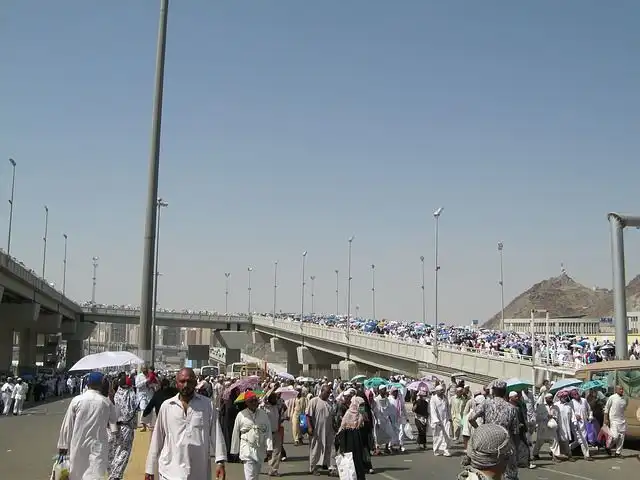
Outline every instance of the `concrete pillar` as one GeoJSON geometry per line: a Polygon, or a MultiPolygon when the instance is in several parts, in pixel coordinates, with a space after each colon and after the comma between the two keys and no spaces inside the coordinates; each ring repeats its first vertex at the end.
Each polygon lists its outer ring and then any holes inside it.
{"type": "Polygon", "coordinates": [[[287,372],[291,374],[295,377],[301,376],[302,370],[302,365],[299,363],[297,350],[294,348],[286,350],[286,366],[287,372]]]}
{"type": "Polygon", "coordinates": [[[233,363],[237,363],[241,362],[241,350],[239,349],[232,349],[228,348],[226,349],[225,350],[225,362],[228,366],[229,365],[233,363]]]}
{"type": "Polygon", "coordinates": [[[68,340],[66,344],[66,367],[70,368],[76,363],[83,357],[83,341],[78,339],[68,340]]]}
{"type": "Polygon", "coordinates": [[[344,380],[349,380],[359,373],[358,368],[356,363],[350,360],[344,360],[339,363],[340,377],[344,380]]]}
{"type": "Polygon", "coordinates": [[[5,372],[10,370],[13,356],[13,329],[9,328],[2,328],[0,331],[0,371],[5,372]]]}
{"type": "Polygon", "coordinates": [[[29,370],[35,368],[35,364],[37,335],[35,331],[29,328],[20,330],[19,345],[19,367],[20,371],[24,371],[23,369],[29,370]]]}

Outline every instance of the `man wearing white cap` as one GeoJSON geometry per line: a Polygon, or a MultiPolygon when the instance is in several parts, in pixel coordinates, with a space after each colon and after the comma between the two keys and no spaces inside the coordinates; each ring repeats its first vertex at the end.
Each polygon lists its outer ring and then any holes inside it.
{"type": "Polygon", "coordinates": [[[381,385],[378,389],[378,396],[375,397],[373,408],[373,413],[375,418],[374,437],[376,445],[375,453],[380,454],[381,447],[388,452],[388,446],[394,439],[393,419],[397,416],[397,412],[390,402],[388,397],[387,386],[381,385]]]}
{"type": "Polygon", "coordinates": [[[408,422],[406,412],[404,399],[404,395],[400,395],[399,389],[394,385],[391,390],[391,395],[389,399],[390,404],[396,409],[395,423],[393,423],[394,432],[396,435],[397,440],[391,443],[393,447],[397,443],[401,451],[404,452],[405,450],[403,443],[404,430],[403,429],[405,423],[408,422]]]}
{"type": "Polygon", "coordinates": [[[536,441],[532,452],[533,460],[539,460],[539,453],[542,446],[546,443],[550,443],[552,455],[555,461],[557,460],[553,454],[553,450],[558,451],[557,438],[558,420],[559,412],[557,407],[553,402],[553,396],[550,392],[543,395],[543,401],[538,403],[536,407],[536,414],[537,432],[536,441]]]}
{"type": "Polygon", "coordinates": [[[22,379],[18,378],[15,386],[12,393],[13,405],[13,411],[14,415],[22,415],[23,411],[23,407],[29,388],[28,384],[24,383],[22,379]]]}
{"type": "Polygon", "coordinates": [[[433,450],[435,456],[443,455],[449,458],[451,455],[448,449],[451,442],[450,436],[451,428],[451,418],[449,404],[444,395],[444,389],[442,385],[435,386],[435,393],[430,402],[430,423],[432,431],[433,441],[433,450]]]}

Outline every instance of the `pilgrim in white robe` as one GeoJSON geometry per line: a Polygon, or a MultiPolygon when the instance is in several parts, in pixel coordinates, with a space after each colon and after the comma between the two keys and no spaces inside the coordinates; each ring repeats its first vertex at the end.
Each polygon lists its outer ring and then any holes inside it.
{"type": "Polygon", "coordinates": [[[374,400],[374,405],[372,411],[375,420],[374,433],[376,448],[384,448],[394,440],[394,434],[393,419],[397,414],[395,407],[390,402],[388,397],[383,397],[379,395],[374,400]]]}
{"type": "Polygon", "coordinates": [[[546,443],[550,443],[550,450],[553,450],[555,444],[557,450],[559,451],[559,447],[557,444],[557,439],[559,411],[556,405],[549,405],[544,401],[536,405],[536,416],[537,432],[535,445],[534,445],[532,454],[535,458],[538,456],[542,446],[546,443]],[[547,425],[552,418],[556,424],[555,428],[551,428],[547,425]]]}
{"type": "Polygon", "coordinates": [[[271,422],[266,412],[262,409],[258,409],[254,412],[245,407],[236,417],[233,430],[230,450],[230,454],[237,455],[244,465],[245,480],[257,480],[260,474],[261,468],[267,453],[268,452],[273,452],[273,443],[271,422]]]}
{"type": "Polygon", "coordinates": [[[323,466],[331,467],[332,461],[332,449],[335,438],[335,433],[333,423],[333,412],[330,404],[319,397],[314,397],[309,402],[306,413],[309,418],[312,429],[310,445],[309,463],[310,471],[312,472],[323,466]]]}
{"type": "Polygon", "coordinates": [[[218,418],[209,398],[196,394],[189,402],[185,413],[179,394],[164,402],[159,410],[146,461],[145,473],[154,475],[156,467],[161,480],[212,480],[211,457],[215,457],[215,462],[225,462],[227,458],[226,446],[218,418]]]}
{"type": "Polygon", "coordinates": [[[70,466],[69,480],[94,480],[106,478],[109,462],[108,425],[117,423],[117,414],[115,406],[109,399],[96,390],[89,389],[82,394],[73,398],[67,410],[61,426],[57,448],[68,450],[70,466]]]}
{"type": "Polygon", "coordinates": [[[556,421],[558,425],[556,437],[550,449],[553,455],[557,457],[570,454],[569,446],[571,439],[572,428],[573,410],[570,403],[566,403],[559,401],[554,403],[554,405],[557,409],[557,416],[556,421]]]}
{"type": "Polygon", "coordinates": [[[627,427],[627,423],[625,417],[625,411],[627,404],[627,400],[623,397],[615,393],[607,399],[604,412],[609,418],[609,427],[614,440],[612,447],[617,455],[620,455],[622,451],[627,427]]]}
{"type": "Polygon", "coordinates": [[[451,430],[451,423],[448,398],[438,396],[437,394],[431,397],[430,406],[430,424],[432,431],[434,455],[444,454],[446,456],[451,456],[448,449],[451,442],[450,434],[451,430]]]}
{"type": "Polygon", "coordinates": [[[575,439],[570,446],[571,450],[575,449],[579,445],[585,459],[589,457],[589,447],[587,439],[586,424],[589,421],[593,420],[591,409],[586,399],[581,398],[578,400],[572,398],[571,403],[574,412],[573,421],[573,425],[575,435],[575,439]]]}

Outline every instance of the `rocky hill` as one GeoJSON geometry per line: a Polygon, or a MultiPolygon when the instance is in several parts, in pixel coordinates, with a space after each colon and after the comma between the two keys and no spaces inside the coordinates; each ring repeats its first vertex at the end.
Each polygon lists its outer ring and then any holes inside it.
{"type": "MultiPolygon", "coordinates": [[[[529,318],[532,309],[549,311],[552,317],[585,315],[586,316],[604,316],[609,314],[613,304],[612,290],[589,288],[577,282],[566,274],[544,280],[536,284],[518,296],[505,307],[505,318],[529,318]]],[[[498,328],[500,324],[501,313],[500,311],[484,324],[484,328],[498,328]]],[[[640,278],[638,284],[640,291],[640,278]]]]}
{"type": "MultiPolygon", "coordinates": [[[[640,275],[638,275],[628,283],[626,288],[627,310],[628,312],[633,311],[640,311],[640,275]]],[[[613,316],[614,314],[613,295],[603,299],[594,311],[600,316],[613,316]]]]}

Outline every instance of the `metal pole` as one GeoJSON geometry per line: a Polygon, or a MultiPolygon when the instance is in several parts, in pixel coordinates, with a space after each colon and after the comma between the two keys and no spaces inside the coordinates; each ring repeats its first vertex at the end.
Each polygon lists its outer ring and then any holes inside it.
{"type": "Polygon", "coordinates": [[[152,366],[155,365],[156,341],[157,337],[157,327],[156,325],[157,321],[158,291],[158,282],[160,274],[159,269],[159,253],[160,231],[161,209],[169,205],[162,198],[158,198],[157,201],[156,243],[155,247],[154,278],[154,284],[153,291],[154,295],[153,300],[153,306],[152,327],[151,331],[152,335],[151,348],[151,356],[150,360],[152,366]]]}
{"type": "Polygon", "coordinates": [[[435,328],[433,346],[433,352],[437,357],[438,349],[438,330],[439,326],[438,311],[438,274],[440,269],[438,256],[439,252],[439,219],[444,207],[441,207],[434,212],[435,222],[435,271],[435,290],[434,313],[435,328]]]}
{"type": "Polygon", "coordinates": [[[310,277],[311,281],[311,315],[313,316],[315,312],[315,282],[316,276],[312,276],[310,277]]]}
{"type": "Polygon", "coordinates": [[[138,354],[145,362],[149,362],[151,358],[153,297],[156,223],[157,219],[158,178],[159,174],[161,129],[166,43],[168,7],[169,0],[161,0],[157,46],[154,103],[152,119],[152,126],[151,145],[149,161],[149,172],[145,228],[141,297],[140,321],[138,354]]]}
{"type": "Polygon", "coordinates": [[[535,395],[536,376],[535,367],[535,310],[531,310],[531,317],[530,322],[531,336],[532,348],[531,352],[532,360],[532,382],[535,395]]]}
{"type": "Polygon", "coordinates": [[[625,226],[623,220],[620,216],[613,214],[609,214],[608,218],[610,223],[611,235],[612,270],[613,278],[615,320],[615,347],[616,359],[620,360],[624,360],[628,359],[627,337],[627,324],[626,291],[624,245],[623,230],[625,226]]]}
{"type": "Polygon", "coordinates": [[[273,324],[275,324],[276,315],[277,293],[277,285],[278,287],[277,281],[278,265],[278,261],[274,261],[274,283],[273,304],[273,324]]]}
{"type": "Polygon", "coordinates": [[[425,324],[426,322],[426,303],[425,280],[425,262],[424,264],[425,257],[420,255],[421,267],[421,279],[422,301],[422,323],[425,324]]]}
{"type": "Polygon", "coordinates": [[[355,237],[353,236],[348,239],[348,274],[347,305],[347,324],[346,328],[347,336],[347,340],[349,339],[350,331],[351,302],[351,287],[352,277],[351,273],[352,257],[352,244],[355,237]]]}
{"type": "Polygon", "coordinates": [[[43,239],[43,257],[42,274],[42,278],[45,279],[46,262],[47,244],[48,232],[48,228],[49,210],[47,205],[44,206],[45,214],[45,223],[43,239]]]}
{"type": "Polygon", "coordinates": [[[16,161],[9,157],[9,161],[12,166],[12,178],[11,195],[9,201],[10,206],[9,219],[8,232],[7,251],[7,255],[10,256],[11,244],[12,229],[12,225],[14,205],[15,184],[16,172],[16,161]]]}
{"type": "Polygon", "coordinates": [[[93,266],[92,288],[91,300],[92,306],[95,307],[96,303],[96,287],[97,273],[98,263],[99,257],[95,256],[93,258],[92,256],[93,266]]]}
{"type": "Polygon", "coordinates": [[[504,314],[505,316],[504,294],[503,261],[503,243],[498,241],[498,248],[500,263],[500,279],[499,284],[501,288],[501,321],[500,330],[504,332],[505,326],[505,321],[504,314]]]}
{"type": "Polygon", "coordinates": [[[336,318],[339,314],[339,270],[337,269],[335,270],[336,280],[336,318]]]}
{"type": "Polygon", "coordinates": [[[64,241],[64,249],[63,270],[63,276],[62,293],[64,297],[66,293],[66,283],[67,261],[67,252],[68,240],[68,236],[65,232],[63,235],[64,241]]]}
{"type": "Polygon", "coordinates": [[[301,311],[300,326],[301,332],[303,327],[304,313],[305,288],[306,284],[305,277],[305,271],[307,251],[304,251],[302,255],[302,268],[301,303],[301,311]]]}
{"type": "Polygon", "coordinates": [[[546,378],[550,380],[550,347],[549,349],[550,339],[549,324],[550,318],[548,310],[545,316],[545,333],[546,355],[547,361],[546,378]]]}
{"type": "Polygon", "coordinates": [[[229,290],[230,282],[229,278],[231,274],[230,272],[225,272],[225,315],[228,315],[228,302],[229,290]]]}
{"type": "Polygon", "coordinates": [[[376,318],[376,308],[375,287],[375,264],[371,264],[372,278],[372,286],[371,291],[372,289],[372,317],[374,321],[376,318]]]}
{"type": "Polygon", "coordinates": [[[248,274],[248,316],[251,317],[251,312],[252,314],[251,307],[251,273],[253,270],[252,266],[247,268],[248,274]]]}

